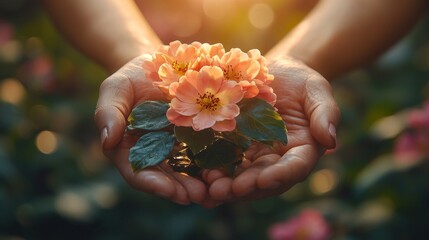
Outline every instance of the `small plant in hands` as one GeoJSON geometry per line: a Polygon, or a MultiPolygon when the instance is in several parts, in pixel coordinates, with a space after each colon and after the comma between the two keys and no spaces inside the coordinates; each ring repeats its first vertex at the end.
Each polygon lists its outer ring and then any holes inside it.
{"type": "Polygon", "coordinates": [[[235,47],[227,53],[221,43],[212,45],[205,43],[194,42],[190,44],[183,44],[177,40],[167,45],[163,46],[154,54],[145,56],[142,66],[146,73],[146,77],[166,95],[166,101],[146,101],[135,107],[129,117],[128,130],[142,133],[141,137],[130,150],[129,160],[135,171],[151,166],[157,165],[166,159],[175,171],[196,175],[202,169],[224,168],[233,173],[234,169],[241,163],[246,149],[255,141],[270,145],[276,142],[287,143],[286,127],[282,119],[273,106],[277,97],[269,85],[274,79],[273,75],[269,74],[265,59],[258,50],[254,49],[246,53],[235,47]]]}

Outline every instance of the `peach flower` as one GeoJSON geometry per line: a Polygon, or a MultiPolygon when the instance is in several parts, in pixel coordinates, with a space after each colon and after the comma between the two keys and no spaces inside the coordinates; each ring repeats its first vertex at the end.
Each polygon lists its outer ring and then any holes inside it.
{"type": "Polygon", "coordinates": [[[213,57],[213,64],[223,69],[224,77],[229,80],[235,80],[243,87],[245,94],[245,98],[259,97],[274,105],[276,98],[276,96],[267,84],[271,83],[274,78],[272,74],[268,74],[268,69],[266,66],[266,59],[261,55],[259,50],[255,49],[251,50],[247,53],[242,52],[239,48],[233,48],[221,57],[213,57]],[[264,91],[261,93],[261,88],[264,91]]]}
{"type": "Polygon", "coordinates": [[[186,126],[191,127],[197,131],[209,128],[219,131],[231,131],[235,129],[236,125],[235,117],[239,116],[240,110],[237,104],[243,97],[243,91],[241,86],[236,82],[225,79],[221,68],[214,66],[203,66],[200,71],[188,71],[184,76],[180,78],[179,82],[172,83],[170,87],[170,95],[174,97],[171,101],[169,110],[167,112],[167,117],[175,126],[186,126]]]}
{"type": "Polygon", "coordinates": [[[255,82],[259,90],[259,94],[256,97],[263,99],[272,105],[274,105],[276,101],[277,97],[272,88],[267,85],[271,84],[274,79],[273,75],[268,73],[268,68],[266,64],[266,58],[261,55],[260,51],[256,49],[252,49],[247,53],[249,57],[259,62],[260,67],[258,75],[257,75],[253,81],[255,82]]]}
{"type": "Polygon", "coordinates": [[[159,50],[151,56],[150,55],[146,55],[141,66],[146,70],[146,77],[152,80],[155,86],[159,87],[164,93],[168,93],[168,88],[170,84],[179,80],[179,78],[185,74],[187,70],[194,69],[197,64],[198,66],[199,54],[198,50],[194,45],[183,44],[179,41],[174,41],[166,46],[161,46],[159,50]]]}
{"type": "Polygon", "coordinates": [[[158,51],[151,55],[145,55],[142,66],[146,71],[146,77],[153,81],[154,85],[160,88],[165,94],[169,93],[168,89],[171,84],[178,81],[181,76],[185,75],[186,71],[191,70],[199,71],[204,66],[208,66],[212,65],[212,58],[215,56],[221,57],[225,54],[225,50],[222,44],[216,44],[212,45],[205,43],[194,42],[191,44],[183,44],[179,41],[174,41],[166,46],[161,46],[158,51]]]}

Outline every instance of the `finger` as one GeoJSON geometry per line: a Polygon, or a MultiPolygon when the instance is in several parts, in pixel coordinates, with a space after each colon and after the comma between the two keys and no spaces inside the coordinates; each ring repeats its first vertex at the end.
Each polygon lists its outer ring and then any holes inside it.
{"type": "Polygon", "coordinates": [[[96,124],[99,129],[101,136],[102,145],[104,149],[111,149],[117,145],[122,138],[127,123],[126,119],[134,102],[133,90],[131,82],[126,78],[121,78],[119,73],[115,73],[101,84],[100,91],[95,113],[95,120],[96,124]]]}
{"type": "Polygon", "coordinates": [[[209,187],[209,195],[213,200],[220,201],[226,201],[230,200],[233,196],[232,191],[232,182],[233,180],[229,177],[225,177],[215,180],[209,187]]]}
{"type": "Polygon", "coordinates": [[[286,153],[275,163],[269,166],[261,171],[257,180],[257,186],[262,189],[273,190],[278,189],[282,189],[285,191],[297,183],[303,181],[310,173],[316,164],[322,153],[321,149],[314,145],[304,145],[292,148],[286,153]]]}
{"type": "Polygon", "coordinates": [[[207,170],[203,170],[203,174],[202,175],[203,179],[206,183],[210,185],[211,184],[218,179],[225,177],[227,177],[227,175],[226,170],[214,169],[205,169],[207,170]]]}
{"type": "Polygon", "coordinates": [[[181,204],[190,204],[187,195],[182,193],[186,190],[180,188],[181,186],[173,177],[168,175],[158,167],[149,167],[137,172],[133,171],[128,159],[129,150],[125,148],[114,151],[106,151],[105,153],[109,158],[114,160],[114,163],[120,173],[126,182],[134,189],[168,199],[181,204]]]}
{"type": "Polygon", "coordinates": [[[312,75],[308,80],[306,84],[306,94],[307,94],[304,106],[306,113],[310,120],[310,130],[313,137],[323,146],[328,149],[336,148],[336,128],[338,124],[340,116],[340,111],[332,95],[332,90],[330,84],[320,76],[316,75],[312,75]]]}
{"type": "Polygon", "coordinates": [[[280,156],[276,154],[269,154],[259,158],[251,164],[253,165],[246,169],[239,175],[235,178],[232,184],[232,189],[234,196],[241,197],[248,195],[250,195],[254,192],[258,190],[258,186],[257,184],[260,173],[266,168],[274,163],[280,156]]]}
{"type": "Polygon", "coordinates": [[[207,188],[205,184],[200,180],[196,178],[190,176],[184,173],[176,172],[169,166],[166,165],[168,164],[162,163],[161,165],[163,170],[170,175],[174,177],[177,182],[181,185],[186,193],[188,199],[192,202],[201,204],[207,197],[207,188]]]}

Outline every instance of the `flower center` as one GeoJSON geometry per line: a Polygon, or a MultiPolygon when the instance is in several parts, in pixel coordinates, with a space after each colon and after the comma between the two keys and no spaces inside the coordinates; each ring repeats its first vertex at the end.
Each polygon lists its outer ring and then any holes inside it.
{"type": "Polygon", "coordinates": [[[232,65],[228,65],[225,70],[224,68],[223,71],[225,79],[232,80],[240,80],[244,77],[243,76],[241,72],[242,71],[235,71],[232,65]]]}
{"type": "Polygon", "coordinates": [[[171,65],[172,67],[176,73],[183,76],[186,72],[188,69],[189,63],[179,63],[177,60],[173,62],[172,63],[171,65]]]}
{"type": "Polygon", "coordinates": [[[196,100],[197,104],[199,104],[203,109],[207,109],[213,111],[214,111],[218,108],[220,100],[211,93],[209,92],[205,92],[203,95],[199,94],[199,96],[196,100]]]}

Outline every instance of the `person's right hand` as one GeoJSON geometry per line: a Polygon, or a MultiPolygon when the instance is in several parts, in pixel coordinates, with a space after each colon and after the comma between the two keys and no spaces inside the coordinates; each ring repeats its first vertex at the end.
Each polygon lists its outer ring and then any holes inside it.
{"type": "Polygon", "coordinates": [[[163,197],[180,204],[188,204],[192,202],[208,207],[214,206],[217,203],[207,198],[207,188],[204,182],[196,178],[180,173],[175,172],[165,163],[152,167],[148,167],[135,173],[132,169],[128,159],[130,148],[134,145],[137,140],[137,136],[132,136],[124,132],[127,124],[127,119],[133,107],[137,104],[146,100],[159,100],[164,99],[163,95],[157,88],[153,86],[151,81],[145,78],[145,72],[141,66],[142,60],[142,55],[132,60],[105,80],[103,82],[100,87],[99,97],[95,113],[95,121],[100,131],[102,145],[105,155],[114,163],[125,180],[129,185],[138,190],[151,194],[163,197]]]}
{"type": "Polygon", "coordinates": [[[332,93],[331,85],[324,77],[300,61],[290,58],[272,61],[268,67],[275,78],[271,86],[277,95],[277,101],[275,106],[288,128],[288,141],[287,145],[276,144],[272,147],[260,143],[254,144],[246,151],[243,163],[239,165],[233,177],[217,169],[203,171],[203,178],[209,185],[209,193],[211,198],[223,202],[229,202],[258,199],[279,195],[306,178],[315,166],[326,149],[333,149],[336,145],[336,127],[339,121],[340,113],[332,93]]]}

